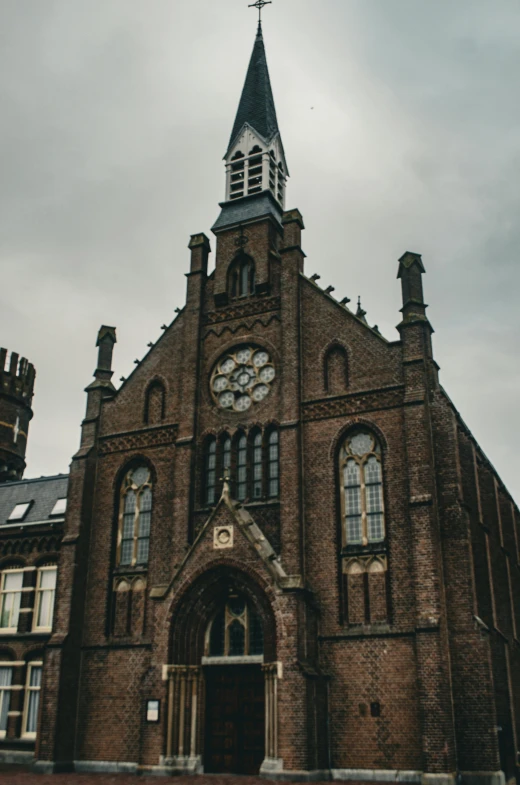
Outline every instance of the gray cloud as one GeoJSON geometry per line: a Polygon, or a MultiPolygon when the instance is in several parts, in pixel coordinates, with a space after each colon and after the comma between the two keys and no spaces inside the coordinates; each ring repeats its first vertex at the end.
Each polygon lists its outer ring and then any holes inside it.
{"type": "MultiPolygon", "coordinates": [[[[117,324],[116,377],[126,375],[184,298],[188,235],[209,229],[216,216],[224,185],[222,161],[254,38],[255,18],[244,0],[148,0],[21,0],[0,3],[0,187],[1,343],[28,356],[38,371],[28,476],[64,471],[77,445],[86,387],[95,364],[95,336],[100,323],[117,324]]],[[[418,3],[414,0],[278,0],[265,10],[264,32],[275,97],[291,173],[289,203],[303,210],[308,273],[319,271],[324,285],[333,284],[339,296],[361,294],[369,319],[394,340],[400,304],[396,259],[407,249],[422,252],[427,271],[425,285],[442,383],[511,491],[520,501],[520,460],[516,446],[520,373],[518,358],[519,224],[520,105],[516,101],[520,27],[518,0],[467,0],[418,3]]]]}

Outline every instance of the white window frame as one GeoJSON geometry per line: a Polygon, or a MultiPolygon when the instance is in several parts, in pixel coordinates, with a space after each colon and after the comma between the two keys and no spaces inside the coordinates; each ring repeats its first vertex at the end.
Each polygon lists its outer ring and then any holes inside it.
{"type": "Polygon", "coordinates": [[[34,607],[33,621],[32,630],[40,632],[52,632],[56,594],[57,574],[57,564],[50,564],[41,566],[37,570],[37,574],[36,591],[34,607]],[[42,598],[42,595],[46,592],[52,592],[51,615],[51,621],[50,626],[44,625],[38,625],[38,620],[42,598]],[[41,587],[41,577],[44,572],[49,572],[54,571],[56,575],[56,581],[53,589],[46,589],[41,587]]]}
{"type": "Polygon", "coordinates": [[[25,686],[24,706],[23,713],[21,738],[26,739],[36,739],[37,731],[26,731],[28,716],[29,703],[31,693],[38,693],[38,701],[37,724],[38,724],[40,709],[40,703],[41,685],[43,677],[43,661],[39,660],[32,660],[27,663],[27,672],[25,686]],[[40,686],[34,687],[30,685],[32,671],[36,666],[42,670],[40,686]]]}
{"type": "MultiPolygon", "coordinates": [[[[5,599],[8,594],[14,594],[12,595],[20,594],[20,605],[23,592],[23,579],[24,569],[20,567],[3,570],[0,574],[0,621],[1,621],[5,599]],[[5,589],[6,577],[7,575],[15,573],[22,573],[22,586],[18,589],[14,591],[9,591],[5,589]]],[[[4,627],[0,626],[0,634],[10,634],[17,633],[18,629],[18,620],[16,626],[4,627]]],[[[12,609],[11,614],[10,623],[12,620],[12,609]]]]}
{"type": "MultiPolygon", "coordinates": [[[[0,716],[1,714],[1,709],[2,703],[6,695],[10,705],[10,700],[12,693],[13,686],[12,682],[14,669],[12,661],[0,661],[0,668],[7,669],[11,669],[11,681],[9,685],[4,686],[0,685],[0,716]]],[[[0,739],[6,738],[6,730],[0,729],[0,739]]],[[[8,712],[7,717],[10,716],[8,712]]]]}

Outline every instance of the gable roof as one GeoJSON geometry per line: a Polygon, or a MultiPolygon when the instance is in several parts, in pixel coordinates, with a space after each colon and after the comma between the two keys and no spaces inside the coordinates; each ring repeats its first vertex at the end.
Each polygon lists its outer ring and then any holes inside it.
{"type": "Polygon", "coordinates": [[[13,526],[23,526],[33,524],[60,522],[64,520],[64,514],[52,516],[52,512],[58,499],[67,497],[69,475],[60,475],[0,484],[0,536],[3,529],[13,526]],[[9,517],[17,504],[26,504],[30,502],[30,506],[22,519],[17,521],[10,521],[9,517]]]}
{"type": "Polygon", "coordinates": [[[228,152],[244,125],[248,124],[268,142],[279,132],[274,100],[271,86],[261,25],[259,24],[254,46],[230,140],[228,148],[228,152]]]}

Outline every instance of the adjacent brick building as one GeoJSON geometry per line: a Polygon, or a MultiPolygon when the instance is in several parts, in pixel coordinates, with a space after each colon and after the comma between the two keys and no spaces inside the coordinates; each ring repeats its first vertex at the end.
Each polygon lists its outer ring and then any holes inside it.
{"type": "Polygon", "coordinates": [[[398,340],[390,342],[368,324],[360,305],[355,313],[305,275],[301,213],[284,208],[287,167],[259,28],[226,159],[226,199],[213,229],[216,239],[215,268],[209,273],[210,240],[203,233],[191,236],[186,305],[117,391],[111,381],[115,328],[103,326],[98,334],[99,362],[89,388],[80,448],[72,460],[64,534],[60,544],[57,596],[52,635],[46,642],[35,758],[39,769],[259,772],[272,777],[324,777],[450,783],[459,775],[467,784],[497,785],[518,775],[520,728],[520,516],[516,506],[439,382],[422,288],[422,256],[406,251],[398,262],[403,298],[398,340]]]}

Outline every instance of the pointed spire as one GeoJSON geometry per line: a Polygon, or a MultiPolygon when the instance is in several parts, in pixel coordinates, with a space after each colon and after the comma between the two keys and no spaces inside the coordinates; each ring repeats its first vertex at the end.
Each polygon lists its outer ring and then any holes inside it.
{"type": "Polygon", "coordinates": [[[254,46],[229,144],[229,150],[242,128],[247,123],[268,142],[279,132],[273,95],[270,80],[263,37],[261,22],[259,22],[254,46]]]}

